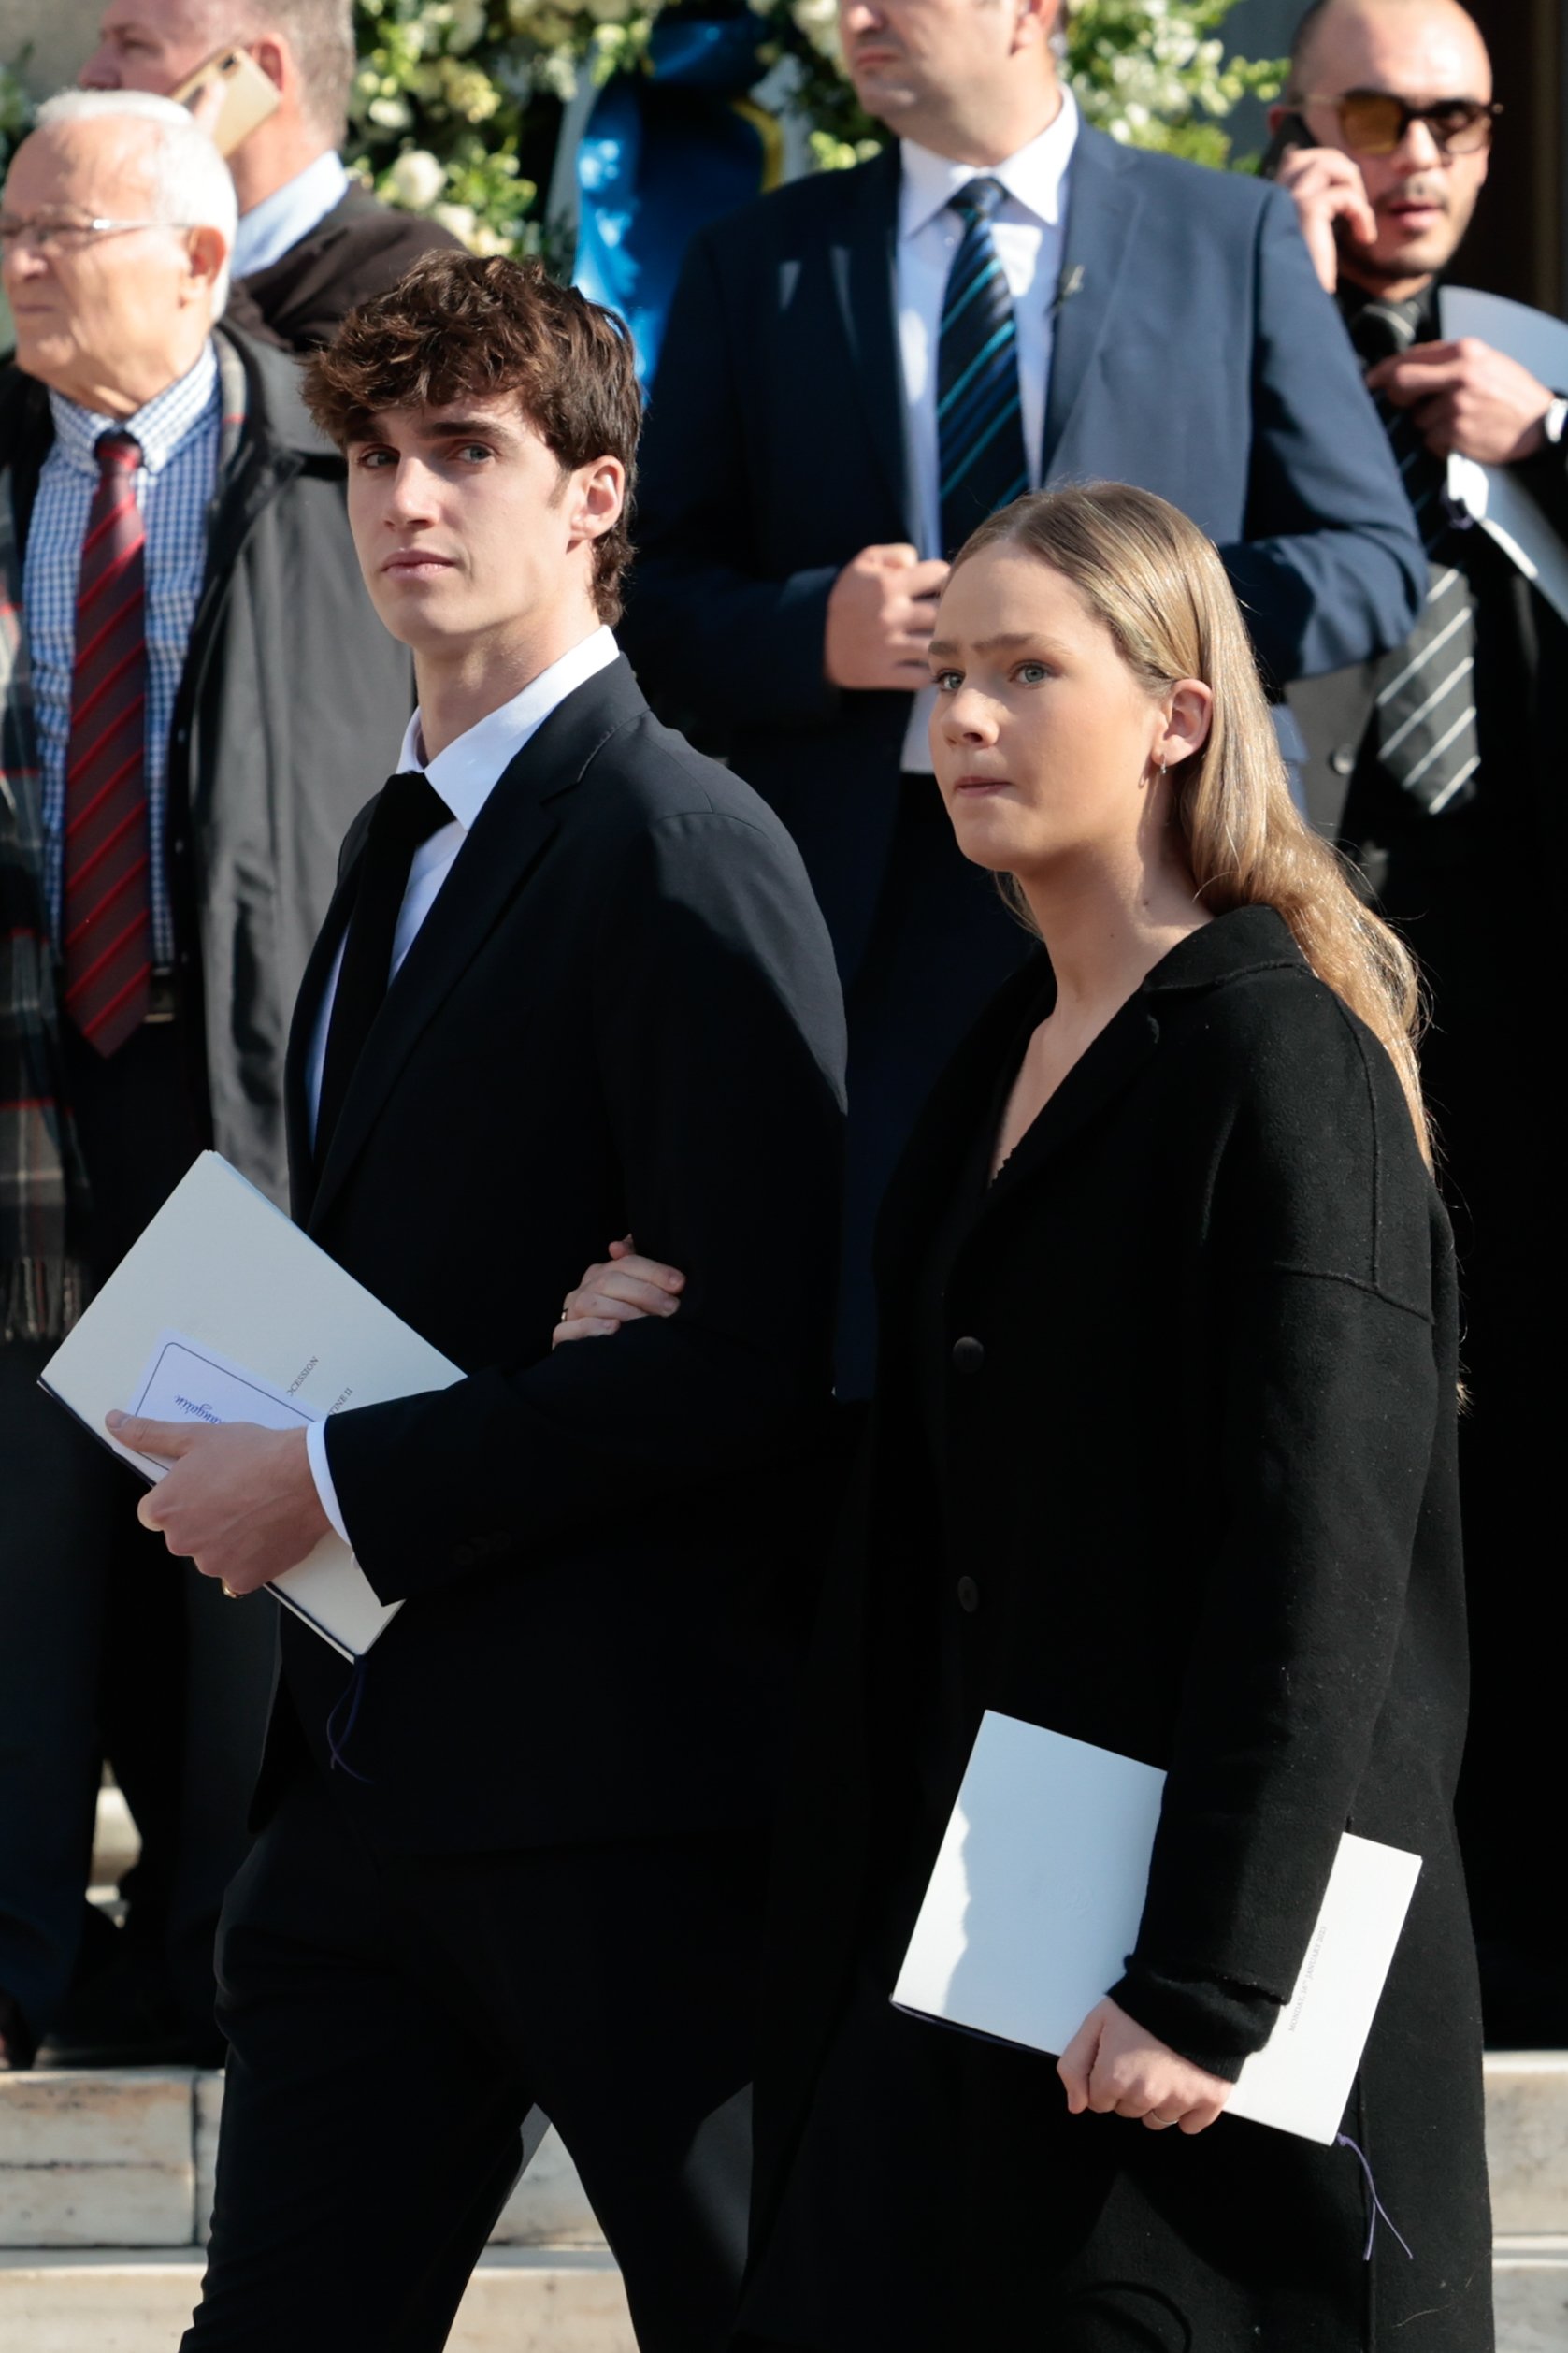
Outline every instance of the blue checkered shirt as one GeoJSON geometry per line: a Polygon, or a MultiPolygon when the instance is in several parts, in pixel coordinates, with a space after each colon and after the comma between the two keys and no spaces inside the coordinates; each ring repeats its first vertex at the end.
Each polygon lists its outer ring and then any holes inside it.
{"type": "Polygon", "coordinates": [[[76,598],[80,552],[99,471],[94,444],[105,431],[121,428],[136,438],[144,455],[134,486],[144,523],[148,683],[145,741],[151,842],[151,904],[154,963],[163,968],[174,961],[174,936],[164,844],[168,733],[205,570],[208,513],[216,484],[222,407],[216,352],[209,340],[195,367],[123,422],[94,413],[50,391],[55,440],[41,471],[25,549],[23,596],[41,781],[45,882],[51,925],[58,945],[62,917],[65,770],[70,727],[76,598]]]}

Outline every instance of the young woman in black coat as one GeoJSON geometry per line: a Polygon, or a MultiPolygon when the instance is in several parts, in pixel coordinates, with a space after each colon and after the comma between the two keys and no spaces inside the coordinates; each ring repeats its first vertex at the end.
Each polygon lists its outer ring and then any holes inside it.
{"type": "MultiPolygon", "coordinates": [[[[797,1785],[782,1842],[746,2342],[818,2353],[1486,2353],[1492,2342],[1477,1993],[1450,1806],[1465,1724],[1466,1651],[1454,1466],[1459,1373],[1451,1238],[1433,1184],[1412,1041],[1417,990],[1407,958],[1294,812],[1235,598],[1212,545],[1163,500],[1121,485],[1087,485],[1025,499],[982,527],[954,567],[933,642],[935,769],[961,848],[1002,877],[1047,948],[1000,996],[940,1084],[885,1205],[879,1242],[881,1377],[849,1542],[827,1598],[797,1785]],[[895,2014],[888,1998],[983,1711],[990,1707],[1165,1768],[1164,1804],[1137,1946],[1057,2062],[895,2014]],[[1419,1853],[1422,1873],[1345,2122],[1411,2253],[1371,2218],[1359,2158],[1223,2115],[1231,2085],[1291,1994],[1345,1830],[1419,1853]]],[[[621,1253],[568,1298],[565,1339],[672,1301],[668,1273],[621,1253]]],[[[767,1315],[767,1235],[757,1237],[757,1314],[767,1315]]]]}

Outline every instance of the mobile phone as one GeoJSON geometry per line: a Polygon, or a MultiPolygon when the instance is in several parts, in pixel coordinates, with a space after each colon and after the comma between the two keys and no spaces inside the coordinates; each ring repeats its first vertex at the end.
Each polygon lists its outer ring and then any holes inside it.
{"type": "Polygon", "coordinates": [[[224,94],[221,108],[210,133],[221,155],[228,156],[281,104],[281,93],[246,50],[232,48],[219,51],[169,94],[176,100],[191,108],[214,84],[222,85],[224,94]]]}
{"type": "Polygon", "coordinates": [[[1287,154],[1296,147],[1311,147],[1320,144],[1299,113],[1291,112],[1283,117],[1258,166],[1259,175],[1271,180],[1275,178],[1287,154]]]}

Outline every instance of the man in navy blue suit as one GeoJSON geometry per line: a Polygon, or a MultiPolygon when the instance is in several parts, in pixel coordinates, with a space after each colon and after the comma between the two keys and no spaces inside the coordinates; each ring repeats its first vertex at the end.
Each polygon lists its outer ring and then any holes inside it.
{"type": "Polygon", "coordinates": [[[1164,495],[1190,513],[1221,547],[1272,686],[1359,659],[1403,639],[1426,575],[1410,512],[1343,328],[1314,274],[1289,200],[1269,186],[1126,148],[1082,124],[1051,48],[1059,0],[839,0],[844,51],[861,102],[896,137],[870,164],[798,181],[695,238],[668,327],[646,431],[638,578],[626,639],[647,688],[713,732],[796,834],[832,934],[851,1014],[850,1146],[839,1393],[865,1394],[872,1367],[870,1233],[887,1176],[935,1074],[1027,945],[985,876],[959,859],[940,805],[926,743],[926,648],[948,559],[985,512],[1044,481],[1124,478],[1164,495]]]}

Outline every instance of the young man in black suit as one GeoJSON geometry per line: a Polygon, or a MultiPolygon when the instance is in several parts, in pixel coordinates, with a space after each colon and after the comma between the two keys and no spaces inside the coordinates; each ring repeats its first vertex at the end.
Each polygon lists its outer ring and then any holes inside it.
{"type": "Polygon", "coordinates": [[[315,413],[348,452],[355,542],[378,610],[414,652],[420,700],[397,775],[348,837],[340,888],[302,989],[289,1057],[295,1214],[320,1244],[468,1372],[452,1390],[334,1415],[320,1444],[234,1425],[197,1437],[146,1424],[136,1440],[178,1460],[141,1514],[203,1571],[249,1595],[338,1525],[380,1595],[408,1604],[368,1656],[341,1772],[325,1731],[349,1670],[292,1622],[257,1810],[262,1833],[226,1906],[219,1969],[231,2050],[210,2264],[188,2348],[438,2348],[519,2162],[519,2124],[536,2101],[561,2129],[620,2262],[641,2346],[688,2353],[724,2344],[744,2249],[754,1961],[766,1842],[812,1570],[793,1509],[826,1395],[842,1104],[842,1015],[827,937],[788,835],[748,788],[655,722],[612,640],[640,404],[621,324],[529,266],[439,254],[353,316],[309,379],[315,413]],[[606,1233],[627,1229],[691,1278],[611,1347],[551,1349],[564,1294],[606,1233]],[[777,1233],[788,1309],[754,1319],[747,1237],[777,1233]]]}

